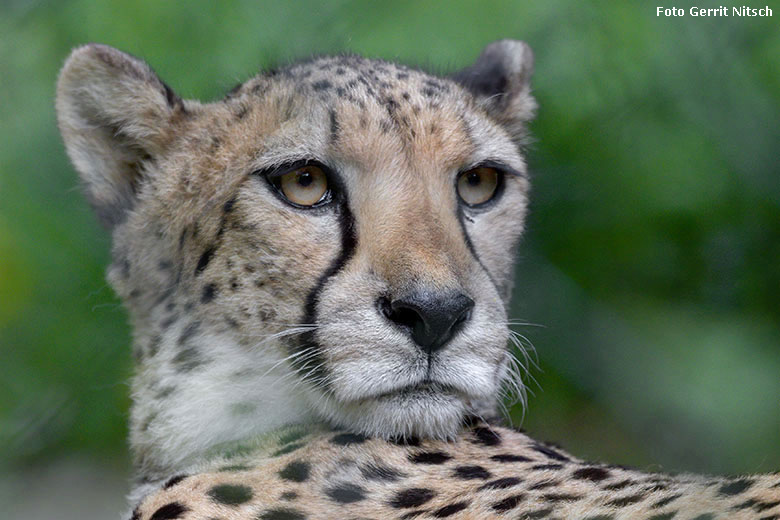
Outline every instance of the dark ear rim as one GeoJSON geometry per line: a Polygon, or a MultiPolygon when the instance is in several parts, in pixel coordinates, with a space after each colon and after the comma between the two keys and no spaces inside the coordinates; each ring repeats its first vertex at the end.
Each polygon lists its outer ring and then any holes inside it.
{"type": "Polygon", "coordinates": [[[519,40],[503,39],[487,44],[473,64],[451,75],[452,79],[468,90],[487,111],[501,121],[517,123],[531,120],[536,110],[536,104],[531,95],[530,81],[534,67],[533,53],[529,45],[519,40]]]}
{"type": "Polygon", "coordinates": [[[94,42],[81,45],[73,49],[63,65],[60,74],[60,80],[65,73],[79,61],[93,57],[97,58],[105,64],[129,76],[141,81],[156,85],[164,96],[168,105],[172,109],[185,110],[183,99],[178,96],[169,85],[163,81],[146,61],[130,53],[120,50],[108,45],[94,42]]]}
{"type": "Polygon", "coordinates": [[[107,45],[92,43],[75,48],[66,59],[58,77],[56,104],[58,123],[67,152],[75,168],[79,173],[86,196],[102,224],[109,230],[122,222],[133,207],[149,161],[166,147],[170,139],[172,123],[179,117],[187,114],[184,101],[142,60],[107,45]]]}

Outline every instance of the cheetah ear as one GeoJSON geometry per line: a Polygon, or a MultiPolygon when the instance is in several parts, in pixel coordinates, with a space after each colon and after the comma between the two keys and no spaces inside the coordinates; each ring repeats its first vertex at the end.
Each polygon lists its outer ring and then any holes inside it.
{"type": "Polygon", "coordinates": [[[525,124],[533,118],[537,105],[531,94],[530,81],[533,71],[533,53],[526,43],[515,40],[504,39],[492,43],[485,47],[475,63],[453,75],[453,79],[471,92],[477,100],[478,104],[501,123],[508,127],[514,138],[521,139],[525,134],[525,124]]]}
{"type": "Polygon", "coordinates": [[[136,191],[145,174],[144,169],[146,164],[164,150],[171,136],[174,119],[185,112],[183,101],[161,81],[147,64],[136,58],[105,45],[90,44],[75,49],[66,61],[58,80],[56,106],[59,127],[68,153],[85,186],[88,198],[101,221],[109,228],[121,222],[135,202],[136,191]]]}

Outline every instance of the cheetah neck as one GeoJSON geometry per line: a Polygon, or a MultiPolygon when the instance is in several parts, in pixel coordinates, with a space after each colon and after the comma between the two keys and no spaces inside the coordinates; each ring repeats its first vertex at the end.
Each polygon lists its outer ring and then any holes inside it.
{"type": "Polygon", "coordinates": [[[249,349],[232,341],[229,337],[203,333],[192,334],[188,341],[197,347],[201,359],[182,359],[182,349],[173,345],[192,325],[186,324],[162,338],[157,363],[139,363],[133,383],[133,401],[130,442],[139,479],[151,480],[180,471],[184,468],[208,459],[217,447],[257,437],[289,424],[308,423],[314,420],[305,392],[296,382],[295,375],[275,348],[249,349]],[[181,370],[186,372],[187,377],[182,377],[181,370]]]}

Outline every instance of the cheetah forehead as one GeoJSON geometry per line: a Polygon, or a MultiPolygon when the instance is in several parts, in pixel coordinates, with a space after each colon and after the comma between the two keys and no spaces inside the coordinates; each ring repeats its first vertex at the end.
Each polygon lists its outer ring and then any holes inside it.
{"type": "Polygon", "coordinates": [[[361,165],[366,170],[374,170],[383,161],[394,164],[404,157],[407,168],[436,166],[445,167],[464,165],[478,150],[485,156],[501,156],[518,169],[525,167],[511,133],[478,102],[479,96],[451,77],[441,77],[403,65],[357,56],[338,56],[317,58],[259,75],[234,88],[224,100],[230,111],[218,113],[221,118],[240,120],[257,111],[256,121],[266,128],[258,134],[268,135],[269,120],[275,119],[269,139],[265,139],[260,159],[276,163],[296,154],[302,156],[322,155],[337,148],[342,159],[361,165]]]}

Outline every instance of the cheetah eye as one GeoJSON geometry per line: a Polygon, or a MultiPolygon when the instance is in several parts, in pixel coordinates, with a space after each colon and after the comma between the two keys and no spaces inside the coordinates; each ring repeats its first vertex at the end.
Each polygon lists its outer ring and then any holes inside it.
{"type": "Polygon", "coordinates": [[[327,176],[323,168],[313,164],[307,164],[288,169],[282,173],[269,176],[269,180],[276,188],[285,200],[294,206],[304,208],[314,207],[326,203],[330,200],[330,193],[327,176]]]}
{"type": "Polygon", "coordinates": [[[458,178],[457,183],[457,192],[461,200],[467,205],[472,207],[479,206],[488,202],[494,197],[499,187],[501,176],[500,172],[494,168],[483,166],[471,169],[461,173],[458,178]]]}

